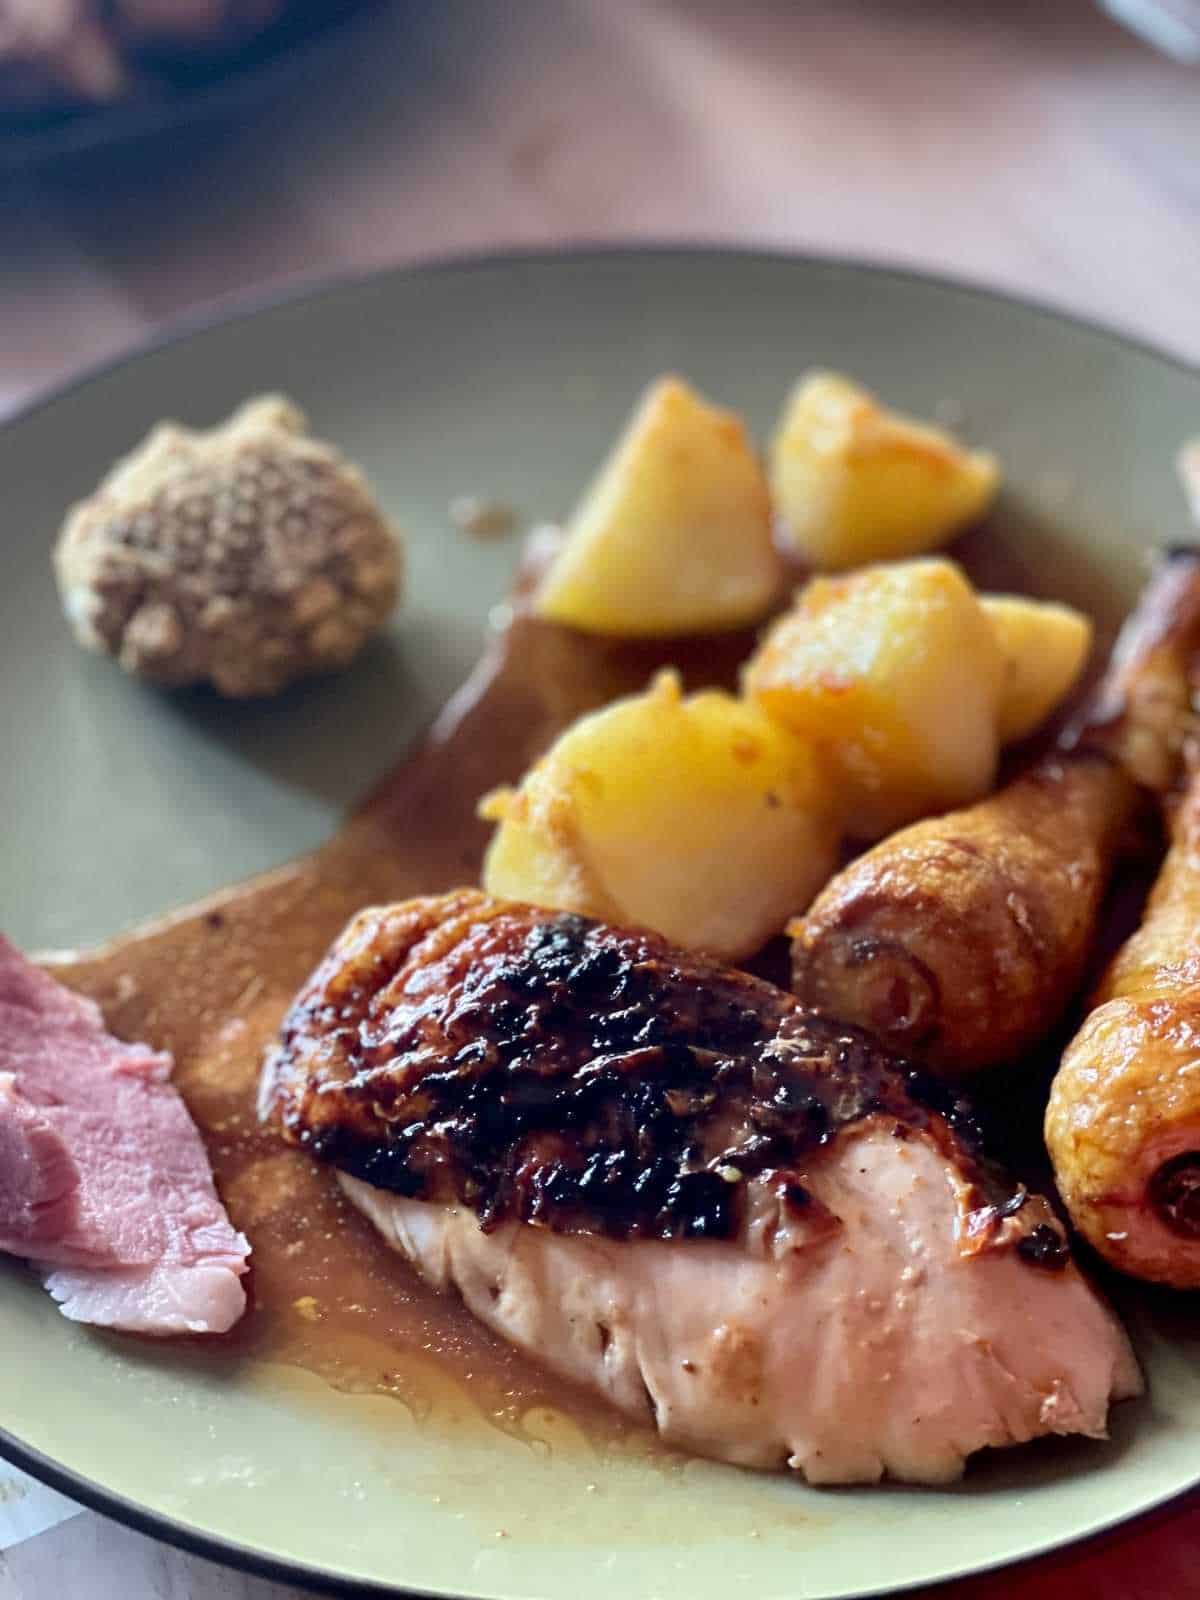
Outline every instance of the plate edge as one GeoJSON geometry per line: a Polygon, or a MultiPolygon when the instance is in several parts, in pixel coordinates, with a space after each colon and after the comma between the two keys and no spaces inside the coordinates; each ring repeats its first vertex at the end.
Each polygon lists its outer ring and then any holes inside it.
{"type": "MultiPolygon", "coordinates": [[[[224,295],[165,323],[153,333],[37,391],[0,419],[0,431],[16,426],[66,398],[144,358],[265,313],[396,279],[430,277],[509,267],[583,264],[626,259],[700,259],[824,269],[918,284],[1016,308],[1112,342],[1199,380],[1200,363],[1111,324],[982,280],[860,255],[729,244],[718,240],[643,240],[622,243],[456,251],[358,271],[349,270],[277,283],[261,290],[224,295]]],[[[487,1600],[486,1591],[421,1589],[333,1572],[215,1535],[145,1506],[62,1466],[0,1426],[0,1457],[89,1509],[202,1558],[301,1587],[343,1596],[402,1597],[406,1600],[487,1600]]],[[[935,1579],[917,1578],[896,1586],[842,1592],[840,1600],[873,1600],[1010,1568],[1017,1569],[1069,1548],[1082,1548],[1140,1525],[1197,1490],[1194,1484],[1153,1497],[1129,1515],[1102,1520],[1082,1534],[1055,1539],[1025,1555],[962,1567],[935,1579]]]]}
{"type": "Polygon", "coordinates": [[[1200,363],[1142,336],[1088,315],[979,279],[858,254],[740,245],[699,238],[692,240],[638,240],[608,244],[566,243],[558,246],[446,252],[364,269],[286,278],[252,291],[235,290],[168,319],[159,329],[32,392],[16,408],[0,417],[0,431],[16,425],[127,365],[218,329],[276,310],[397,279],[430,277],[509,267],[585,264],[624,259],[697,259],[818,268],[914,283],[1008,306],[1070,327],[1160,362],[1191,378],[1200,379],[1200,363]]]}

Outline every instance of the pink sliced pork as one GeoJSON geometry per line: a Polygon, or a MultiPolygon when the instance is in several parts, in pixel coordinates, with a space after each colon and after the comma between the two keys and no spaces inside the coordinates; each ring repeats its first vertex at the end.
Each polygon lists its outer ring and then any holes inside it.
{"type": "Polygon", "coordinates": [[[47,1288],[68,1318],[147,1334],[220,1333],[234,1325],[246,1306],[240,1278],[246,1269],[249,1242],[233,1228],[216,1191],[203,1143],[181,1097],[170,1083],[171,1056],[112,1038],[95,1003],[60,985],[0,937],[0,1250],[28,1259],[44,1273],[47,1288]]]}

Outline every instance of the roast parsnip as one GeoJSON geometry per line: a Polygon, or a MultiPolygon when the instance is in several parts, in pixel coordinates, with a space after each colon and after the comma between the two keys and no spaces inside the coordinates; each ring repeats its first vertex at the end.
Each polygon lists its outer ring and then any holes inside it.
{"type": "Polygon", "coordinates": [[[1097,1251],[1120,1270],[1179,1288],[1200,1289],[1200,775],[1197,771],[1174,815],[1172,843],[1139,929],[1119,951],[1100,984],[1093,1008],[1065,1052],[1051,1091],[1044,1130],[1059,1190],[1077,1228],[1097,1251]]]}

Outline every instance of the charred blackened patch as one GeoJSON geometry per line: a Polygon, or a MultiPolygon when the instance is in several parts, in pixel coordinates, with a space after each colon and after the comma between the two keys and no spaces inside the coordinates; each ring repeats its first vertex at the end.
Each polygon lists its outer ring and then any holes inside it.
{"type": "Polygon", "coordinates": [[[347,931],[294,1004],[266,1070],[265,1103],[290,1137],[357,1178],[407,1196],[466,1203],[488,1228],[513,1218],[562,1230],[625,1237],[725,1239],[739,1232],[747,1181],[769,1173],[786,1187],[789,1207],[804,1208],[803,1165],[849,1126],[881,1113],[898,1126],[975,1149],[966,1103],[896,1064],[869,1036],[803,1010],[793,996],[747,974],[721,968],[648,935],[467,894],[364,914],[347,931]]]}

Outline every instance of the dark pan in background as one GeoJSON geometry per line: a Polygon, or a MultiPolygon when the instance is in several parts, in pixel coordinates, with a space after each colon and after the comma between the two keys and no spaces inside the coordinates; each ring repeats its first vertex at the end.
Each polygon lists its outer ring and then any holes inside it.
{"type": "Polygon", "coordinates": [[[340,53],[352,51],[382,0],[294,0],[280,20],[232,54],[157,57],[144,77],[125,98],[101,105],[68,105],[0,111],[0,174],[106,146],[138,142],[183,127],[233,114],[299,85],[305,77],[332,70],[340,53]]]}

